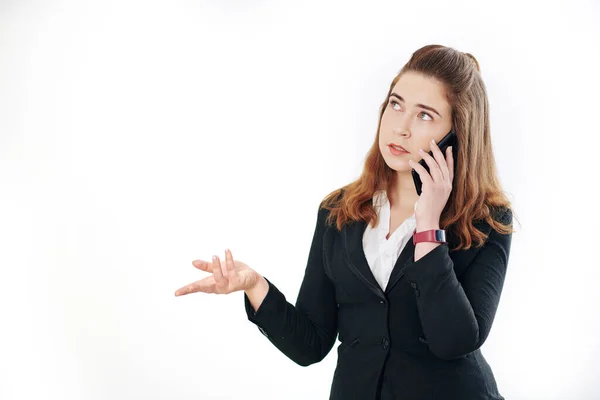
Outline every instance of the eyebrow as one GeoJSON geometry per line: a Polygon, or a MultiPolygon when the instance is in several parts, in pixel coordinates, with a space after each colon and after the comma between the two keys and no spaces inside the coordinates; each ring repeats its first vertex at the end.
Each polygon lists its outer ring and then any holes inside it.
{"type": "MultiPolygon", "coordinates": [[[[422,104],[416,104],[416,106],[430,111],[436,113],[440,118],[442,117],[438,111],[432,107],[422,104]]],[[[395,93],[393,93],[389,96],[391,97],[393,96],[399,99],[400,101],[405,102],[403,98],[399,95],[395,93]]]]}

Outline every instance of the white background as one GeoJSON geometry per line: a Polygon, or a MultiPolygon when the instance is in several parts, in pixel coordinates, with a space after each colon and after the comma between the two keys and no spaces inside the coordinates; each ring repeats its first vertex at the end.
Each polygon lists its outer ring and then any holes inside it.
{"type": "Polygon", "coordinates": [[[508,399],[600,399],[598,360],[600,352],[598,236],[598,179],[600,6],[597,1],[530,2],[428,1],[319,2],[245,1],[13,1],[0,1],[0,399],[326,399],[336,361],[335,348],[321,364],[304,369],[285,357],[245,317],[242,294],[173,296],[177,288],[206,276],[191,265],[192,259],[207,259],[229,247],[234,255],[273,281],[293,303],[301,284],[320,200],[329,192],[357,178],[376,132],[378,109],[394,76],[418,47],[436,42],[477,56],[489,92],[493,143],[501,180],[518,216],[505,287],[491,334],[482,349],[495,374],[501,393],[508,399]]]}

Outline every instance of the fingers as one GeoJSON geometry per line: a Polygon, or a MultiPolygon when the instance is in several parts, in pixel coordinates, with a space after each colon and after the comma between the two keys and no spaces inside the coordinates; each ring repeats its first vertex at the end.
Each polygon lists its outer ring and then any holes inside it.
{"type": "Polygon", "coordinates": [[[219,284],[224,278],[220,263],[218,256],[214,255],[212,258],[213,270],[213,274],[215,278],[216,283],[219,284]]]}
{"type": "Polygon", "coordinates": [[[211,263],[203,260],[196,260],[192,261],[193,266],[196,268],[206,272],[212,273],[213,275],[183,287],[179,289],[175,292],[175,296],[178,296],[195,292],[218,293],[226,293],[229,286],[230,279],[237,279],[237,273],[231,252],[228,248],[225,252],[226,262],[222,266],[218,256],[213,256],[211,263]]]}
{"type": "Polygon", "coordinates": [[[437,182],[438,181],[442,179],[442,174],[438,164],[436,160],[430,155],[422,149],[419,149],[419,153],[422,157],[422,159],[426,162],[429,167],[429,173],[431,177],[432,180],[437,182]]]}
{"type": "Polygon", "coordinates": [[[409,163],[414,170],[418,173],[422,183],[424,187],[427,181],[429,185],[432,181],[432,180],[431,176],[423,166],[415,161],[409,160],[409,163]]]}
{"type": "Polygon", "coordinates": [[[449,146],[447,150],[447,161],[449,173],[450,180],[451,184],[453,182],[454,174],[454,160],[452,150],[452,146],[449,146]]]}
{"type": "Polygon", "coordinates": [[[226,267],[221,265],[219,257],[215,255],[213,258],[213,275],[215,279],[217,290],[222,290],[228,287],[228,279],[227,275],[226,267]]]}
{"type": "Polygon", "coordinates": [[[235,278],[236,276],[236,272],[235,265],[231,251],[228,249],[225,250],[226,260],[226,268],[227,274],[230,280],[235,278]]]}
{"type": "Polygon", "coordinates": [[[195,260],[192,262],[193,266],[203,271],[211,273],[213,272],[213,264],[206,261],[200,260],[195,260]]]}
{"type": "Polygon", "coordinates": [[[449,172],[446,160],[441,150],[437,144],[433,139],[430,144],[431,150],[436,160],[441,173],[441,177],[446,181],[449,181],[449,172]]]}
{"type": "Polygon", "coordinates": [[[196,292],[215,293],[215,281],[212,275],[201,280],[194,282],[183,287],[175,291],[175,296],[180,296],[196,292]]]}
{"type": "Polygon", "coordinates": [[[238,273],[236,269],[232,254],[230,250],[226,248],[225,254],[226,252],[226,267],[228,275],[228,284],[230,285],[230,289],[234,290],[239,287],[239,278],[238,273]]]}

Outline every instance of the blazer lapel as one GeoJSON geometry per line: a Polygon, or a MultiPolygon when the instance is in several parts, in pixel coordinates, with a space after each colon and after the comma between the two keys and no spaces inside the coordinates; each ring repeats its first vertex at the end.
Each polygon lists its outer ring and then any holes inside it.
{"type": "MultiPolygon", "coordinates": [[[[343,228],[341,234],[343,238],[346,253],[349,261],[348,265],[351,271],[379,297],[385,298],[384,292],[375,278],[369,265],[365,255],[362,241],[365,230],[368,224],[363,221],[355,221],[343,228]]],[[[392,270],[385,292],[388,293],[403,275],[403,270],[406,263],[414,257],[414,245],[411,237],[401,252],[392,270]]]]}
{"type": "Polygon", "coordinates": [[[385,299],[384,293],[379,284],[376,280],[371,270],[365,255],[362,242],[363,235],[368,224],[363,221],[354,221],[342,229],[341,233],[348,261],[348,267],[364,284],[380,298],[385,299]]]}
{"type": "Polygon", "coordinates": [[[409,260],[414,259],[414,252],[415,246],[411,237],[406,244],[400,254],[393,268],[389,279],[386,288],[385,293],[388,293],[394,286],[403,276],[404,267],[409,260]]]}

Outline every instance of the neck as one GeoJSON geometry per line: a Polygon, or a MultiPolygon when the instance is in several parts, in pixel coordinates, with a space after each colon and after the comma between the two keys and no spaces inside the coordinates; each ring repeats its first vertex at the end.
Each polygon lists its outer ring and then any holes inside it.
{"type": "Polygon", "coordinates": [[[419,198],[416,192],[414,183],[411,172],[397,172],[397,185],[395,191],[389,195],[392,197],[389,199],[391,208],[398,210],[414,210],[414,206],[419,198]]]}

